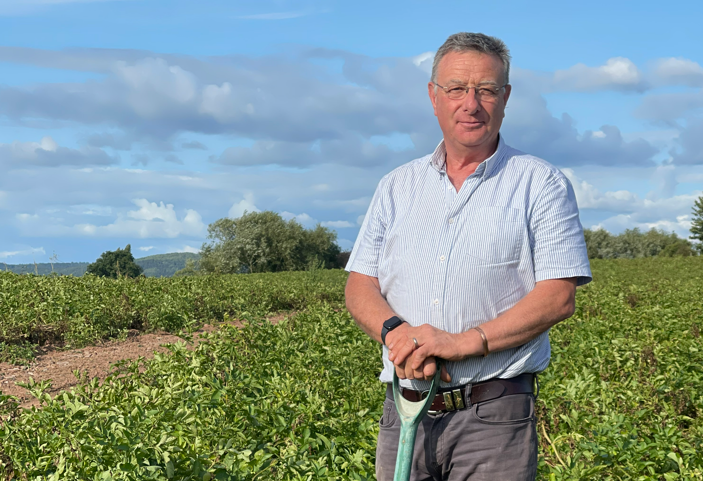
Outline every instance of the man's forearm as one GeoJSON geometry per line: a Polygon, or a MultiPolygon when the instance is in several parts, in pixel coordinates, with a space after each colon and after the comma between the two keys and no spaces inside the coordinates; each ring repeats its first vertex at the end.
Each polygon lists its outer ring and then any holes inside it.
{"type": "MultiPolygon", "coordinates": [[[[571,316],[574,310],[576,279],[558,279],[538,282],[534,289],[513,307],[496,318],[480,325],[486,336],[489,352],[499,351],[520,346],[535,338],[557,323],[571,316]]],[[[412,342],[404,341],[397,345],[389,344],[391,351],[389,358],[397,366],[403,364],[410,355],[414,356],[410,367],[417,370],[427,357],[435,356],[451,361],[455,361],[483,355],[483,345],[481,337],[477,330],[473,329],[458,334],[450,334],[427,324],[413,330],[413,336],[418,340],[420,348],[414,349],[412,342]]]]}
{"type": "Polygon", "coordinates": [[[358,325],[374,340],[381,342],[381,332],[384,321],[396,315],[385,299],[381,294],[378,279],[355,272],[351,272],[348,279],[345,290],[346,306],[358,325]]]}
{"type": "MultiPolygon", "coordinates": [[[[488,347],[491,352],[504,350],[522,345],[532,340],[559,322],[572,316],[575,303],[574,299],[576,279],[555,279],[541,282],[526,296],[513,307],[496,318],[481,325],[488,341],[488,347]]],[[[477,333],[474,329],[458,335],[464,338],[460,341],[466,348],[465,357],[478,356],[483,354],[481,343],[479,352],[475,352],[477,333]]]]}

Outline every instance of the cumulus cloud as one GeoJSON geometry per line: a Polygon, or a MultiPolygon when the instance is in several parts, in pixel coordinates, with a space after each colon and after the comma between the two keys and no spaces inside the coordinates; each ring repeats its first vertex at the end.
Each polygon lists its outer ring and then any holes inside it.
{"type": "Polygon", "coordinates": [[[630,91],[642,91],[645,87],[643,83],[643,75],[632,61],[623,57],[616,57],[607,60],[604,65],[596,67],[590,67],[580,63],[565,70],[558,70],[554,73],[553,80],[554,87],[560,90],[579,91],[613,90],[630,91]]]}
{"type": "Polygon", "coordinates": [[[680,57],[676,58],[661,58],[654,62],[654,67],[652,73],[653,80],[660,85],[686,85],[692,87],[703,87],[703,67],[699,64],[691,60],[680,57]]]}
{"type": "Polygon", "coordinates": [[[184,252],[188,253],[199,254],[201,249],[187,245],[186,245],[176,251],[179,252],[184,252]]]}
{"type": "Polygon", "coordinates": [[[502,131],[510,145],[543,158],[552,163],[564,167],[570,167],[582,165],[611,165],[654,166],[652,158],[658,153],[658,149],[642,138],[626,141],[617,126],[604,125],[597,131],[587,131],[580,133],[576,128],[573,120],[567,113],[558,119],[548,110],[546,102],[530,73],[515,68],[514,79],[515,90],[508,103],[508,109],[502,131]]]}
{"type": "Polygon", "coordinates": [[[36,236],[101,237],[126,238],[134,237],[143,239],[150,238],[174,238],[182,236],[201,237],[205,234],[206,228],[199,213],[191,209],[185,210],[185,215],[179,218],[172,204],[150,202],[145,199],[134,199],[133,203],[139,209],[130,211],[125,214],[118,213],[117,218],[113,223],[105,225],[98,225],[90,223],[75,224],[71,226],[48,222],[41,216],[37,214],[18,214],[18,220],[26,225],[25,235],[36,236]]]}
{"type": "Polygon", "coordinates": [[[155,247],[153,246],[144,246],[137,248],[141,251],[147,252],[153,249],[155,247]]]}
{"type": "Polygon", "coordinates": [[[59,146],[51,136],[45,136],[38,142],[20,142],[16,141],[10,144],[0,144],[0,167],[10,168],[15,167],[35,166],[54,167],[64,165],[73,166],[96,165],[108,165],[117,163],[120,159],[110,156],[102,150],[94,147],[84,147],[80,149],[75,149],[59,146]]]}
{"type": "Polygon", "coordinates": [[[233,219],[239,218],[246,212],[251,213],[260,211],[254,203],[254,198],[253,193],[249,192],[244,194],[244,198],[240,202],[233,204],[228,213],[228,216],[233,219]]]}
{"type": "Polygon", "coordinates": [[[670,231],[675,231],[679,236],[687,237],[690,226],[690,213],[694,202],[703,192],[699,191],[687,194],[664,197],[641,198],[636,194],[626,190],[602,192],[591,184],[581,179],[570,169],[563,169],[564,174],[568,177],[573,185],[578,204],[580,209],[592,209],[616,213],[616,215],[608,218],[597,225],[613,232],[618,232],[627,228],[660,228],[670,231]]]}
{"type": "Polygon", "coordinates": [[[671,150],[672,161],[676,164],[682,165],[686,164],[691,165],[703,165],[703,118],[694,118],[689,120],[686,126],[681,132],[677,140],[680,149],[671,150]]]}

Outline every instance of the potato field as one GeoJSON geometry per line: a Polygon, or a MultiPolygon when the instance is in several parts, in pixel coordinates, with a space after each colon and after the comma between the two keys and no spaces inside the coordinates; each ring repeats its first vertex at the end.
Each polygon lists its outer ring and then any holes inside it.
{"type": "MultiPolygon", "coordinates": [[[[103,383],[85,378],[74,391],[49,396],[47,382],[28,383],[27,387],[40,401],[39,407],[21,408],[15,398],[0,393],[0,480],[373,480],[375,445],[385,388],[376,380],[381,369],[380,346],[367,338],[344,309],[344,271],[317,271],[295,273],[107,280],[90,277],[39,277],[0,273],[0,361],[30,364],[39,344],[49,343],[67,349],[125,336],[129,330],[181,332],[184,342],[170,345],[168,353],[117,364],[103,383]],[[188,349],[189,332],[206,322],[222,324],[206,341],[188,349]],[[265,320],[267,315],[280,312],[289,314],[276,325],[265,320]],[[244,321],[244,328],[228,324],[232,319],[244,321]]],[[[703,480],[703,267],[703,257],[683,258],[593,261],[594,282],[578,290],[576,315],[552,329],[552,364],[540,377],[541,389],[537,404],[540,457],[539,480],[703,480]]]]}

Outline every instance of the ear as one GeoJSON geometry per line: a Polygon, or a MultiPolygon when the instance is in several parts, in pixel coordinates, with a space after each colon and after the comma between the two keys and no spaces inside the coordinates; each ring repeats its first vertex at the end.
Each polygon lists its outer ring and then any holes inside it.
{"type": "Polygon", "coordinates": [[[507,106],[508,100],[510,96],[512,88],[513,87],[509,84],[505,86],[504,103],[505,106],[507,106]]]}
{"type": "Polygon", "coordinates": [[[434,115],[437,116],[437,109],[436,104],[437,98],[437,94],[434,83],[432,82],[428,82],[428,94],[430,98],[432,105],[433,105],[434,115]]]}

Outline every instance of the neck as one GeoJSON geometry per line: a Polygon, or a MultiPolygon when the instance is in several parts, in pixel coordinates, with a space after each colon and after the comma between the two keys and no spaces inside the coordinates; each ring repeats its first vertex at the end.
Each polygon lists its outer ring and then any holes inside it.
{"type": "Polygon", "coordinates": [[[449,143],[445,141],[446,157],[446,168],[449,170],[462,170],[473,167],[471,170],[475,170],[478,165],[496,152],[499,143],[497,135],[491,142],[487,142],[477,147],[466,147],[459,144],[449,143]]]}

